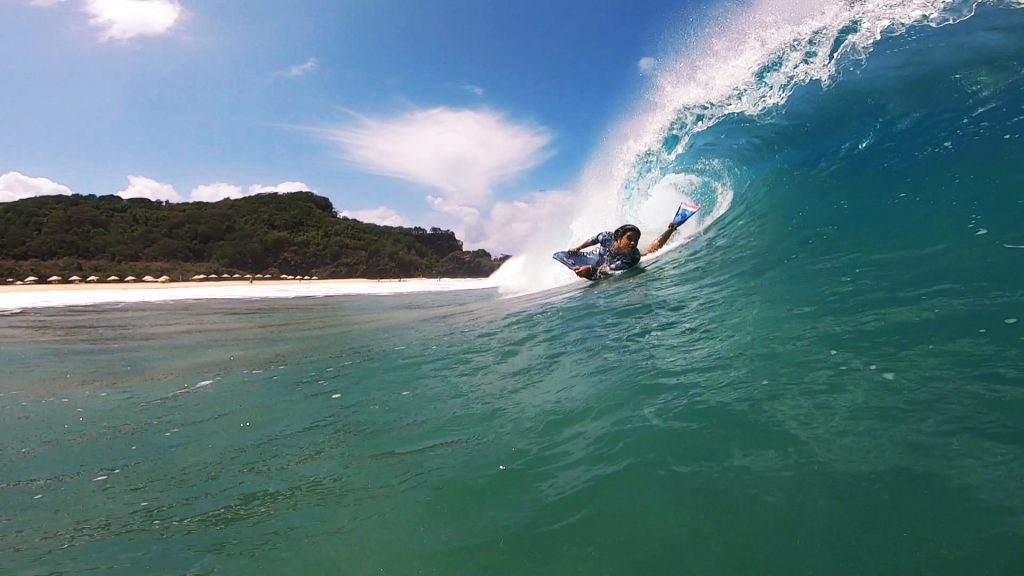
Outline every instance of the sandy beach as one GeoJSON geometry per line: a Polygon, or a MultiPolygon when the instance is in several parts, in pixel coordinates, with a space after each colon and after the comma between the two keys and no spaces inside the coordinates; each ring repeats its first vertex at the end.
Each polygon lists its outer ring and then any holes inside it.
{"type": "Polygon", "coordinates": [[[494,282],[488,279],[439,279],[416,278],[412,279],[367,279],[293,280],[240,281],[148,283],[130,283],[5,285],[0,290],[0,312],[15,313],[27,309],[38,308],[121,303],[168,302],[215,299],[260,299],[357,295],[387,295],[494,288],[494,282]]]}
{"type": "Polygon", "coordinates": [[[439,279],[418,278],[381,279],[350,278],[350,279],[288,280],[256,280],[252,282],[245,280],[206,281],[187,281],[162,283],[154,282],[133,282],[62,283],[52,284],[43,283],[29,284],[0,284],[0,292],[14,291],[19,292],[84,291],[107,290],[170,290],[188,288],[210,289],[247,287],[251,286],[270,287],[309,286],[313,285],[322,286],[357,284],[421,283],[430,280],[435,281],[439,279]]]}

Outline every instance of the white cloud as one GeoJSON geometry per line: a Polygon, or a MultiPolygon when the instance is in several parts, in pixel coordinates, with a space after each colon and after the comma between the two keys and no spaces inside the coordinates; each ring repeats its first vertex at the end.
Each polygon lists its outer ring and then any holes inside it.
{"type": "Polygon", "coordinates": [[[276,192],[281,193],[307,191],[316,192],[311,186],[299,181],[287,181],[276,185],[268,186],[260,184],[255,184],[248,187],[248,195],[276,192]]]}
{"type": "Polygon", "coordinates": [[[644,57],[639,60],[637,64],[639,72],[646,75],[652,72],[656,64],[656,60],[651,57],[644,57]]]}
{"type": "Polygon", "coordinates": [[[191,201],[214,202],[228,198],[240,198],[246,195],[241,187],[225,183],[214,183],[196,187],[191,191],[190,198],[191,201]]]}
{"type": "Polygon", "coordinates": [[[71,189],[44,177],[30,177],[15,171],[0,175],[0,202],[9,202],[29,197],[53,195],[72,195],[71,189]]]}
{"type": "Polygon", "coordinates": [[[282,193],[302,191],[313,191],[311,187],[302,182],[294,181],[288,181],[269,186],[261,184],[250,185],[247,189],[232,184],[220,182],[198,186],[192,190],[189,201],[214,202],[228,198],[235,199],[263,193],[282,193]]]}
{"type": "Polygon", "coordinates": [[[127,188],[116,193],[119,196],[123,198],[145,198],[153,200],[176,202],[182,201],[182,198],[170,184],[165,184],[149,178],[141,176],[132,176],[128,176],[129,184],[127,188]]]}
{"type": "Polygon", "coordinates": [[[401,179],[434,188],[442,192],[446,203],[467,206],[481,205],[488,202],[496,186],[510,180],[537,165],[549,155],[547,148],[553,136],[544,128],[511,123],[500,114],[488,111],[460,110],[441,107],[418,110],[399,117],[380,119],[363,118],[354,126],[325,130],[325,137],[341,145],[344,157],[368,172],[401,179]]]}
{"type": "Polygon", "coordinates": [[[436,219],[445,227],[452,229],[456,234],[466,245],[479,246],[486,237],[487,232],[485,224],[485,219],[478,208],[454,202],[442,197],[427,196],[426,200],[433,208],[437,216],[436,219]]]}
{"type": "Polygon", "coordinates": [[[30,5],[41,6],[51,6],[68,1],[66,0],[32,0],[30,5]]]}
{"type": "Polygon", "coordinates": [[[388,226],[410,226],[408,221],[393,209],[383,206],[375,208],[360,210],[342,210],[338,211],[338,216],[350,218],[364,222],[373,223],[388,226]]]}
{"type": "Polygon", "coordinates": [[[91,25],[104,29],[103,40],[126,40],[139,36],[158,36],[168,33],[181,17],[183,10],[176,0],[85,0],[85,12],[90,16],[89,21],[91,25]]]}
{"type": "Polygon", "coordinates": [[[318,61],[314,58],[308,58],[304,63],[295,65],[291,67],[287,70],[280,73],[282,75],[290,77],[299,77],[316,71],[319,67],[318,61]]]}
{"type": "Polygon", "coordinates": [[[572,209],[574,195],[568,191],[550,191],[531,194],[521,199],[510,202],[499,202],[492,207],[486,228],[487,234],[479,243],[496,254],[518,254],[531,245],[548,244],[551,236],[564,234],[566,213],[572,209]]]}
{"type": "Polygon", "coordinates": [[[470,92],[478,97],[482,97],[486,94],[483,88],[475,85],[463,85],[462,88],[470,92]]]}
{"type": "Polygon", "coordinates": [[[560,190],[532,193],[513,201],[495,203],[487,212],[474,207],[456,204],[442,198],[428,195],[427,200],[435,212],[431,218],[434,223],[453,230],[469,249],[482,247],[496,254],[519,254],[534,245],[548,245],[552,236],[560,236],[566,234],[565,215],[573,206],[573,193],[560,190]]]}

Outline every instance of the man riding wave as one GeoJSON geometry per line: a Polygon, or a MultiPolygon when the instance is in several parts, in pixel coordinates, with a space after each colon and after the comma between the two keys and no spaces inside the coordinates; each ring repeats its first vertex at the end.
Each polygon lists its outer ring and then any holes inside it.
{"type": "Polygon", "coordinates": [[[573,270],[579,277],[593,280],[600,275],[627,270],[640,262],[640,258],[661,249],[678,227],[674,222],[669,224],[668,229],[664,232],[649,246],[642,253],[637,247],[641,234],[639,228],[631,224],[626,224],[611,232],[607,231],[599,233],[576,247],[569,249],[569,253],[578,253],[591,246],[598,245],[596,264],[577,267],[573,270]]]}
{"type": "Polygon", "coordinates": [[[637,248],[641,233],[639,228],[631,223],[623,225],[613,231],[601,232],[577,246],[568,250],[568,254],[579,254],[586,248],[597,245],[598,249],[594,255],[595,263],[574,267],[574,271],[579,277],[594,280],[600,276],[629,269],[637,265],[642,257],[650,254],[660,249],[665,245],[676,229],[700,209],[700,207],[683,201],[675,216],[666,229],[655,241],[642,252],[637,248]]]}

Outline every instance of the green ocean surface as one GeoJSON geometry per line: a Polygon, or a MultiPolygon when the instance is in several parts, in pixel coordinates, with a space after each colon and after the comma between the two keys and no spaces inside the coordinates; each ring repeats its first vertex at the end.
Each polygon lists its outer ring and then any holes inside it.
{"type": "MultiPolygon", "coordinates": [[[[504,300],[492,292],[231,302],[219,301],[31,310],[4,318],[0,330],[4,374],[0,400],[0,554],[3,574],[482,574],[795,574],[1010,574],[1024,564],[1024,361],[1019,286],[1012,274],[975,269],[970,284],[951,279],[974,268],[978,237],[962,232],[944,248],[965,250],[961,271],[929,264],[927,242],[902,254],[872,255],[883,239],[841,256],[825,233],[773,243],[730,236],[749,224],[712,233],[626,279],[504,300]]],[[[1017,254],[996,244],[995,254],[1017,254]]]]}
{"type": "Polygon", "coordinates": [[[727,212],[692,240],[628,276],[512,297],[494,290],[420,294],[27,308],[0,316],[0,575],[140,574],[735,575],[1012,575],[1024,570],[1024,119],[1024,12],[999,2],[954,25],[921,27],[885,38],[827,89],[804,85],[770,115],[732,115],[701,131],[680,119],[626,191],[642,196],[651,174],[725,178],[735,195],[727,212]],[[684,139],[686,153],[669,154],[684,139]]]}

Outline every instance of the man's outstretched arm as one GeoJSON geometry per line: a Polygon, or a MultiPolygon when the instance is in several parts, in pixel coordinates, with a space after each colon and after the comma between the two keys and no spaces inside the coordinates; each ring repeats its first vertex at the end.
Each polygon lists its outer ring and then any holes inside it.
{"type": "Polygon", "coordinates": [[[591,246],[598,244],[598,236],[594,236],[575,247],[568,249],[568,252],[572,253],[579,252],[591,246]]]}
{"type": "Polygon", "coordinates": [[[662,248],[672,235],[676,231],[677,227],[674,223],[670,223],[667,228],[651,245],[646,248],[642,254],[642,256],[648,255],[662,248]]]}

